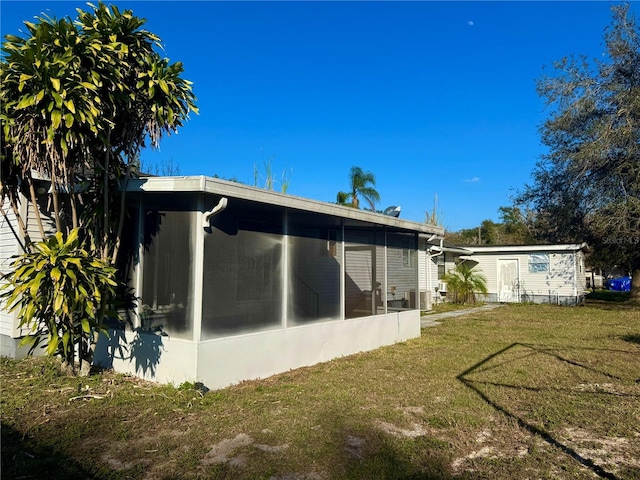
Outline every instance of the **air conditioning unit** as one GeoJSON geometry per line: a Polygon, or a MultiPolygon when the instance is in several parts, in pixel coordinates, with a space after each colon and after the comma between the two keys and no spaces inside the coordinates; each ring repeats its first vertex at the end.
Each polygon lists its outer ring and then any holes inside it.
{"type": "Polygon", "coordinates": [[[432,293],[431,291],[427,291],[421,290],[420,293],[420,309],[428,311],[432,309],[432,293]]]}
{"type": "Polygon", "coordinates": [[[439,292],[444,293],[448,292],[447,291],[447,283],[445,282],[439,282],[438,287],[439,292]]]}

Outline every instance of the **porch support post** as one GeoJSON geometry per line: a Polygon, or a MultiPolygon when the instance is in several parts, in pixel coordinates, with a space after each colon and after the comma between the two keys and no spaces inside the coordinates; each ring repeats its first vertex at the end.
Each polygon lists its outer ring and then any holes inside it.
{"type": "Polygon", "coordinates": [[[419,243],[419,237],[417,233],[414,233],[414,244],[413,251],[414,249],[415,267],[415,304],[414,308],[421,310],[420,299],[420,270],[419,266],[420,262],[419,243]]]}
{"type": "Polygon", "coordinates": [[[385,225],[383,228],[384,241],[383,254],[384,252],[383,267],[383,275],[384,275],[382,288],[381,289],[381,299],[383,303],[383,309],[385,314],[389,313],[388,312],[388,307],[387,292],[389,283],[388,278],[388,240],[388,233],[387,228],[385,225]]]}
{"type": "Polygon", "coordinates": [[[346,246],[345,235],[344,220],[342,219],[340,220],[341,226],[341,244],[340,267],[340,310],[341,320],[345,320],[346,316],[345,307],[346,309],[346,301],[345,297],[346,293],[346,284],[345,280],[346,274],[346,252],[345,254],[346,246]]]}
{"type": "Polygon", "coordinates": [[[197,199],[197,209],[198,215],[194,215],[194,220],[191,226],[192,229],[195,229],[196,239],[196,246],[194,258],[193,273],[193,300],[194,304],[193,309],[193,316],[192,320],[193,324],[193,341],[199,342],[201,337],[202,310],[203,290],[204,260],[204,238],[205,232],[201,225],[201,215],[199,212],[204,212],[204,194],[200,193],[197,199]]]}
{"type": "Polygon", "coordinates": [[[138,263],[134,265],[135,291],[135,295],[139,300],[135,302],[133,327],[138,328],[142,327],[141,314],[141,303],[143,288],[143,273],[145,257],[144,245],[145,225],[144,221],[145,217],[144,208],[144,203],[142,199],[142,195],[138,195],[138,202],[137,237],[138,263]]]}
{"type": "Polygon", "coordinates": [[[283,230],[281,246],[282,250],[281,280],[282,284],[281,301],[281,324],[282,328],[287,328],[288,324],[288,301],[290,286],[289,282],[290,282],[288,250],[289,225],[288,224],[288,211],[285,207],[283,210],[283,230]]]}

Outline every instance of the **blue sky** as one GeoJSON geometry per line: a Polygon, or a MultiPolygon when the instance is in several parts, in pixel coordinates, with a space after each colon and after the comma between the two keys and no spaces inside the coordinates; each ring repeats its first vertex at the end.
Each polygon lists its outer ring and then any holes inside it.
{"type": "MultiPolygon", "coordinates": [[[[200,115],[193,115],[178,135],[164,138],[159,152],[145,151],[141,157],[146,164],[173,162],[183,175],[215,175],[254,184],[254,164],[261,168],[268,158],[278,179],[285,170],[290,178],[288,193],[332,203],[338,191],[348,189],[348,171],[354,164],[374,173],[381,198],[378,208],[401,204],[401,218],[422,222],[438,196],[437,211],[445,227],[451,231],[478,226],[483,219],[498,220],[498,207],[511,204],[510,196],[529,181],[531,171],[543,150],[537,129],[548,115],[534,83],[553,62],[573,53],[602,58],[604,28],[611,24],[610,7],[620,2],[308,2],[121,1],[111,2],[147,20],[146,28],[162,37],[167,58],[185,64],[184,77],[193,81],[200,115]]],[[[1,1],[1,34],[18,34],[23,22],[45,11],[57,17],[75,15],[75,8],[88,9],[86,2],[1,1]]],[[[632,11],[638,16],[638,3],[632,3],[632,11]]]]}

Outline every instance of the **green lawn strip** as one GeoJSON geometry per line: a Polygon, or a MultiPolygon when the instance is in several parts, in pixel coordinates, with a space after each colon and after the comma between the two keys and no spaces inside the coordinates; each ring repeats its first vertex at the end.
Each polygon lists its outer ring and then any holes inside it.
{"type": "Polygon", "coordinates": [[[441,326],[424,330],[422,338],[204,394],[187,385],[180,388],[153,384],[107,371],[86,379],[71,378],[58,374],[54,361],[46,359],[2,360],[1,381],[2,456],[3,478],[179,478],[301,479],[418,478],[595,478],[636,478],[640,470],[640,415],[637,407],[640,401],[640,311],[622,303],[593,304],[573,308],[537,305],[517,305],[445,320],[441,326]]]}

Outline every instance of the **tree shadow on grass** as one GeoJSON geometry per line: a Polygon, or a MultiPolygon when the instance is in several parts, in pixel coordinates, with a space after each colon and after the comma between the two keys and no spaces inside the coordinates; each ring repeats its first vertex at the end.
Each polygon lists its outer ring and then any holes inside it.
{"type": "Polygon", "coordinates": [[[51,447],[42,444],[36,439],[25,436],[3,422],[1,428],[1,466],[3,479],[26,479],[71,480],[101,479],[106,477],[95,476],[87,471],[77,462],[51,447]]]}
{"type": "Polygon", "coordinates": [[[630,297],[630,292],[622,292],[606,290],[600,290],[589,292],[586,296],[587,302],[602,303],[623,303],[629,301],[630,297]]]}
{"type": "MultiPolygon", "coordinates": [[[[616,475],[600,466],[596,464],[593,460],[582,455],[568,445],[556,438],[549,432],[529,422],[499,403],[482,390],[482,385],[490,382],[475,381],[469,376],[481,370],[484,366],[494,359],[498,359],[512,350],[517,347],[532,348],[532,346],[519,343],[514,343],[488,356],[463,372],[456,377],[460,382],[475,393],[497,411],[509,418],[515,420],[520,427],[539,437],[549,444],[557,448],[582,465],[587,468],[600,477],[615,480],[619,479],[616,475]]],[[[593,369],[577,362],[554,355],[558,360],[566,362],[572,365],[594,371],[593,369]]],[[[602,372],[597,372],[611,377],[613,377],[602,372]]],[[[544,353],[548,353],[541,349],[540,351],[544,353]]],[[[517,388],[515,385],[509,387],[517,388]]],[[[505,387],[508,385],[498,385],[505,387]]]]}
{"type": "Polygon", "coordinates": [[[446,480],[472,478],[463,474],[454,476],[451,469],[450,454],[450,443],[427,435],[420,435],[413,437],[401,438],[370,426],[356,425],[350,422],[348,412],[340,412],[326,412],[321,423],[330,425],[330,430],[334,432],[333,444],[340,462],[329,476],[331,478],[393,480],[446,480]]]}
{"type": "Polygon", "coordinates": [[[587,293],[585,304],[587,307],[598,308],[610,311],[615,311],[638,310],[640,306],[637,302],[632,302],[630,299],[630,292],[624,292],[608,291],[598,291],[587,293]]]}
{"type": "Polygon", "coordinates": [[[621,337],[620,338],[625,341],[631,343],[640,344],[640,334],[632,334],[628,335],[625,335],[621,337]]]}

